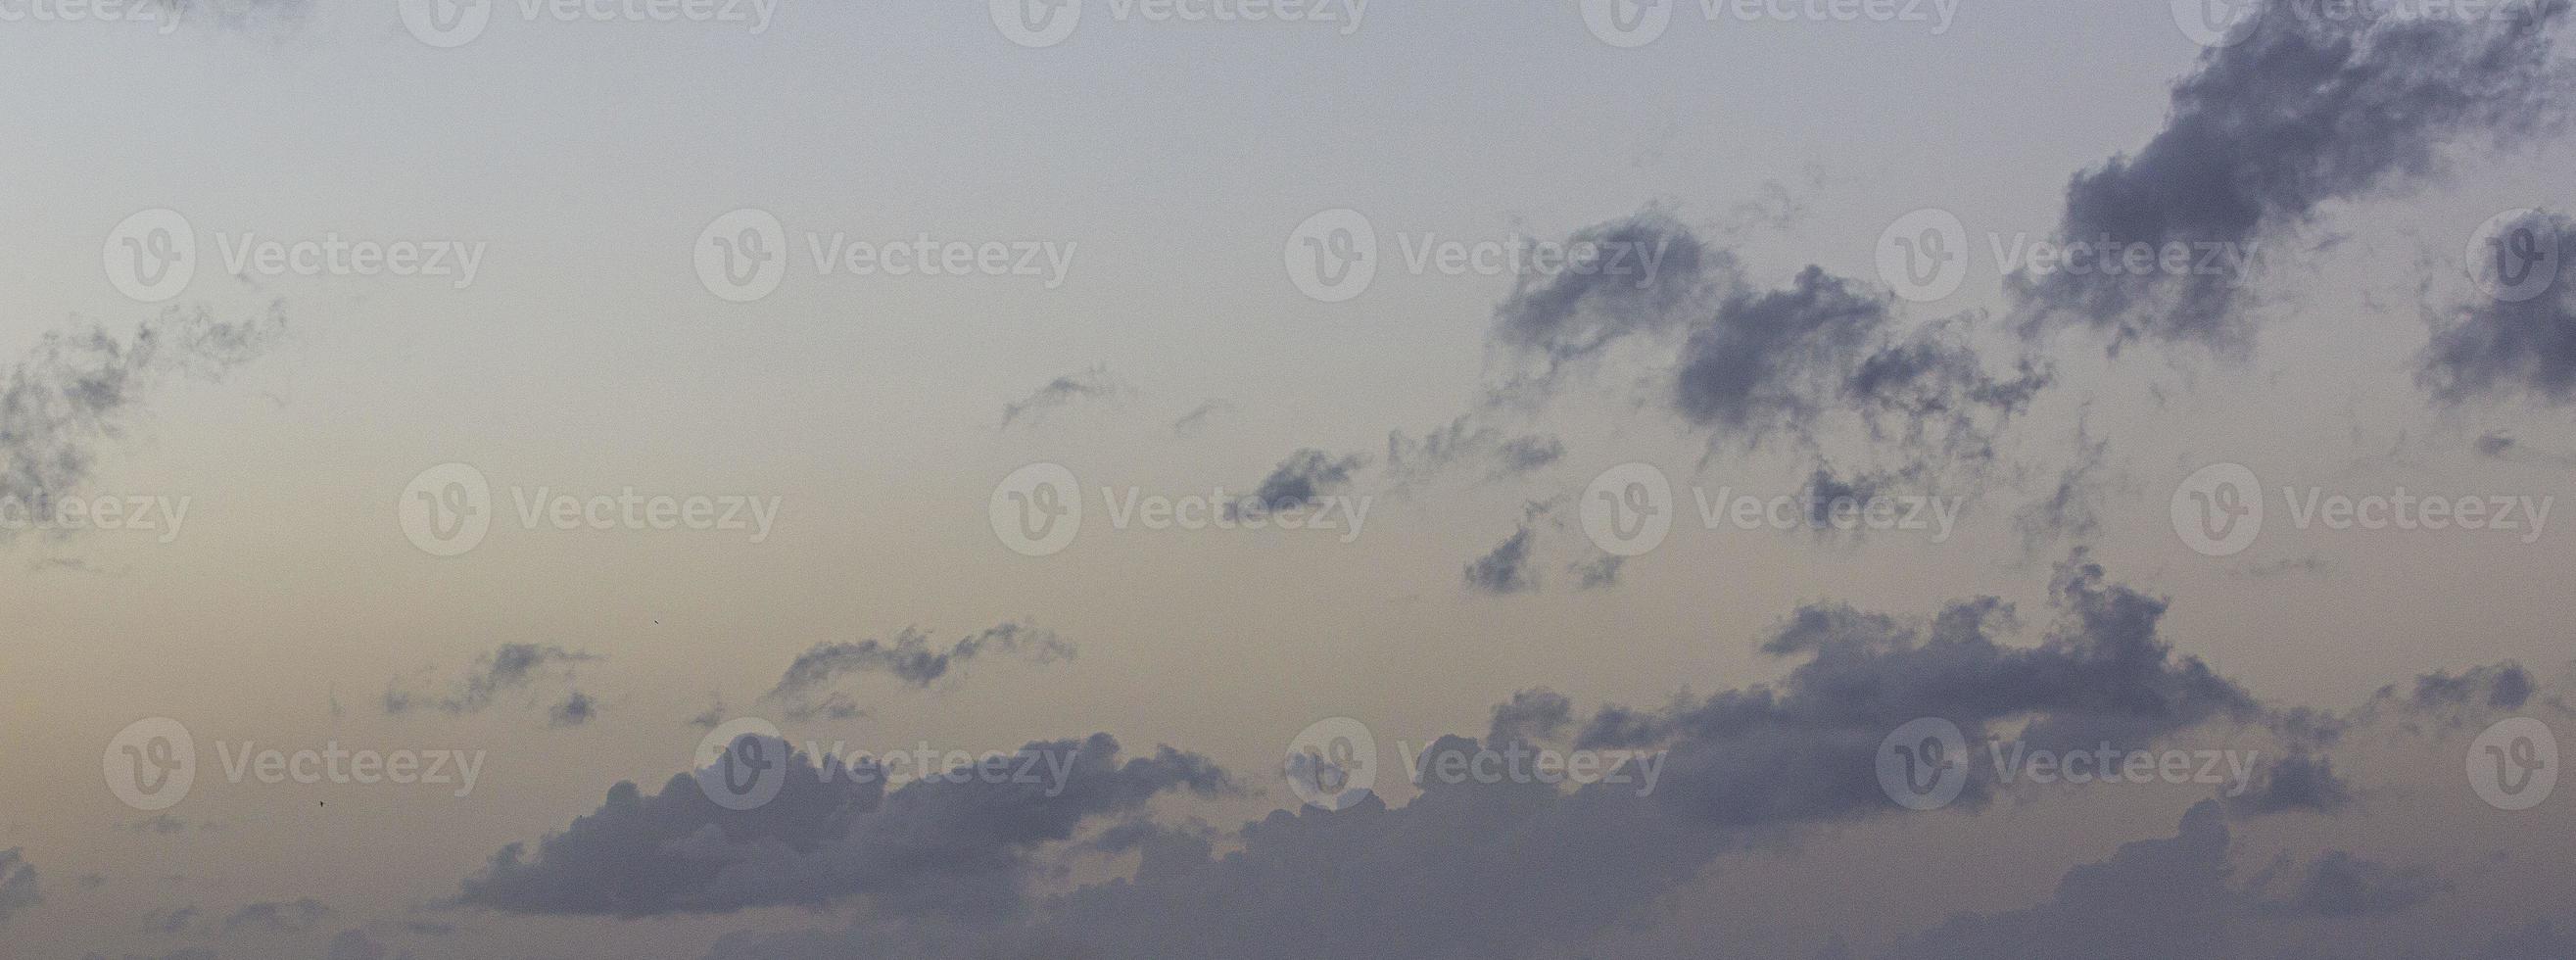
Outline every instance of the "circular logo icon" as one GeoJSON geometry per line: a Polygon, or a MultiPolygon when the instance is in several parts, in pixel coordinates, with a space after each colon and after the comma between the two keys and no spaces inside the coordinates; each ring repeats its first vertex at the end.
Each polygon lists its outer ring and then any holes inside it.
{"type": "Polygon", "coordinates": [[[1347,809],[1370,797],[1378,764],[1377,748],[1372,732],[1363,722],[1347,717],[1335,717],[1315,722],[1300,733],[1288,747],[1285,770],[1292,792],[1305,804],[1333,813],[1347,809]]]}
{"type": "Polygon", "coordinates": [[[1633,462],[1611,468],[1594,479],[1586,488],[1579,506],[1581,524],[1588,537],[1604,552],[1621,557],[1641,556],[1657,548],[1673,526],[1673,490],[1664,472],[1649,463],[1633,462]]]}
{"type": "Polygon", "coordinates": [[[792,759],[788,745],[776,726],[761,718],[736,718],[713,729],[701,740],[694,755],[692,769],[701,789],[710,800],[729,810],[744,811],[760,808],[775,799],[784,787],[792,759]]]}
{"type": "Polygon", "coordinates": [[[462,463],[445,463],[420,472],[402,491],[397,506],[398,521],[407,539],[418,548],[434,556],[451,557],[470,551],[484,539],[492,520],[490,491],[484,475],[475,467],[462,463]]]}
{"type": "Polygon", "coordinates": [[[197,760],[192,736],[184,725],[173,719],[156,717],[133,722],[110,740],[103,758],[103,770],[109,790],[128,807],[145,812],[163,811],[181,802],[192,788],[197,760]]]}
{"type": "Polygon", "coordinates": [[[1966,228],[1959,217],[1943,209],[1927,208],[1910,212],[1892,222],[1881,234],[1876,253],[1880,276],[1901,297],[1911,302],[1928,303],[1942,300],[1957,292],[1967,275],[1969,246],[1966,228]]]}
{"type": "Polygon", "coordinates": [[[1877,776],[1884,793],[1897,804],[1911,810],[1927,811],[1945,808],[1961,794],[1968,776],[1970,757],[1964,735],[1957,725],[1943,718],[1930,717],[1913,720],[1897,728],[1882,741],[1877,753],[1877,776]]]}
{"type": "Polygon", "coordinates": [[[2231,46],[2245,39],[2251,31],[2244,28],[2261,14],[2264,0],[2171,0],[2172,17],[2183,34],[2197,44],[2207,47],[2231,46]]]}
{"type": "Polygon", "coordinates": [[[2260,481],[2248,467],[2233,463],[2217,463],[2202,468],[2185,479],[2174,491],[2170,506],[2173,528],[2184,543],[2196,552],[2213,557],[2234,556],[2250,547],[2259,534],[2264,516],[2260,481]]]}
{"type": "Polygon", "coordinates": [[[695,267],[705,289],[720,299],[737,304],[761,300],[776,290],[784,277],[788,256],[787,241],[782,223],[773,215],[760,209],[746,208],[727,213],[713,220],[702,232],[694,249],[695,267]]]}
{"type": "Polygon", "coordinates": [[[1072,542],[1082,520],[1079,484],[1071,470],[1051,462],[1026,465],[1004,478],[994,489],[989,506],[989,517],[993,530],[1005,546],[1025,556],[1042,557],[1058,553],[1072,542]]]}
{"type": "Polygon", "coordinates": [[[2483,291],[2500,302],[2522,302],[2541,296],[2553,287],[2561,272],[2561,233],[2553,216],[2531,208],[2502,213],[2486,221],[2475,233],[2464,256],[2472,278],[2483,291]]]}
{"type": "Polygon", "coordinates": [[[443,49],[459,47],[478,38],[488,26],[492,16],[492,0],[399,0],[398,5],[401,18],[406,28],[416,39],[429,46],[443,49]]]}
{"type": "Polygon", "coordinates": [[[2544,802],[2554,790],[2558,765],[2558,749],[2552,732],[2541,720],[2517,716],[2492,725],[2472,742],[2465,763],[2470,786],[2482,800],[2502,811],[2528,810],[2544,802]]]}
{"type": "Polygon", "coordinates": [[[1582,0],[1581,7],[1586,25],[1597,39],[1614,47],[1633,49],[1652,43],[1666,31],[1673,14],[1671,0],[1582,0]]]}
{"type": "Polygon", "coordinates": [[[993,22],[1003,35],[1013,43],[1032,49],[1051,47],[1069,38],[1077,26],[1082,14],[1081,0],[988,0],[993,22]]]}
{"type": "Polygon", "coordinates": [[[178,296],[192,281],[196,257],[196,236],[190,223],[180,214],[164,207],[137,212],[116,225],[102,246],[102,264],[109,282],[121,293],[143,303],[159,303],[178,296]]]}
{"type": "Polygon", "coordinates": [[[1335,209],[1320,212],[1302,222],[1291,234],[1283,253],[1286,272],[1300,291],[1311,298],[1324,303],[1338,303],[1352,299],[1365,291],[1376,276],[1378,257],[1378,237],[1371,222],[1363,215],[1351,209],[1335,209]]]}

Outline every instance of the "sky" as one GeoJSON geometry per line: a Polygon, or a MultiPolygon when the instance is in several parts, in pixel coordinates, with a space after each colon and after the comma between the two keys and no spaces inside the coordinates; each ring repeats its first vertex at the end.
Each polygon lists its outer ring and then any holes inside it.
{"type": "Polygon", "coordinates": [[[0,584],[19,637],[0,654],[0,957],[38,959],[1473,958],[2519,960],[2576,956],[2576,841],[2558,745],[2576,732],[2576,658],[2561,615],[2576,557],[2576,295],[2569,3],[2225,0],[2099,5],[2020,0],[1026,0],[917,4],[736,0],[0,0],[1,117],[0,584]]]}

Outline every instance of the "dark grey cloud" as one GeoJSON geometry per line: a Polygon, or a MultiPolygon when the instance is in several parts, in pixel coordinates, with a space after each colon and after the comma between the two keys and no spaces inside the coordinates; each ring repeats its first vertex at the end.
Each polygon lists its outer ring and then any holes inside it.
{"type": "MultiPolygon", "coordinates": [[[[2375,916],[2402,913],[2455,888],[2426,865],[2394,866],[2335,849],[2320,856],[2297,874],[2293,887],[2281,896],[2264,901],[2262,910],[2290,916],[2333,917],[2375,916]]],[[[2293,872],[2285,861],[2257,876],[2251,886],[2265,891],[2293,872]]]]}
{"type": "Polygon", "coordinates": [[[1554,741],[1572,721],[1572,703],[1567,697],[1546,689],[1517,691],[1508,702],[1495,706],[1486,740],[1493,743],[1554,741]]]}
{"type": "Polygon", "coordinates": [[[2206,801],[2186,813],[2175,836],[2126,843],[2104,862],[2077,867],[2062,879],[2052,899],[2030,908],[1993,914],[1955,916],[1888,953],[1889,960],[2033,960],[2046,957],[2084,957],[2090,960],[2161,960],[2240,957],[2234,929],[2243,914],[2240,897],[2230,888],[2229,830],[2218,804],[2206,801]]]}
{"type": "Polygon", "coordinates": [[[1532,567],[1532,546],[1535,536],[1535,530],[1525,522],[1517,531],[1485,555],[1468,564],[1463,571],[1465,584],[1472,590],[1489,595],[1505,595],[1535,591],[1539,585],[1532,567]]]}
{"type": "Polygon", "coordinates": [[[38,905],[42,900],[38,874],[23,857],[23,848],[0,849],[0,924],[6,924],[14,916],[38,905]]]}
{"type": "Polygon", "coordinates": [[[2053,545],[2064,543],[2083,545],[2092,543],[2100,532],[2106,492],[2109,440],[2092,436],[2088,424],[2079,422],[2073,442],[2075,456],[2057,475],[2046,496],[2026,504],[2014,514],[2014,527],[2025,553],[2035,554],[2053,545]]]}
{"type": "MultiPolygon", "coordinates": [[[[2576,252],[2576,218],[2537,210],[2505,230],[2529,231],[2552,238],[2558,253],[2536,269],[2557,270],[2561,275],[2536,295],[2520,299],[2485,296],[2452,307],[2440,319],[2420,362],[2419,381],[2436,399],[2452,405],[2479,399],[2528,399],[2556,407],[2576,400],[2576,272],[2565,269],[2564,252],[2576,252]]],[[[2510,437],[2491,434],[2480,440],[2480,452],[2501,459],[2514,444],[2510,437]]]]}
{"type": "Polygon", "coordinates": [[[1387,470],[1392,484],[1398,486],[1424,481],[1463,466],[1478,466],[1485,480],[1505,480],[1538,470],[1560,461],[1566,452],[1563,442],[1554,436],[1533,433],[1513,434],[1486,422],[1484,415],[1472,413],[1461,416],[1440,428],[1416,437],[1397,431],[1390,432],[1387,445],[1387,470]]]}
{"type": "Polygon", "coordinates": [[[814,759],[776,739],[760,742],[761,755],[785,758],[784,783],[775,800],[751,810],[732,811],[714,803],[691,774],[677,775],[650,796],[630,782],[615,785],[600,808],[540,842],[533,853],[515,842],[496,854],[482,873],[465,881],[457,903],[512,913],[641,916],[727,912],[770,904],[820,907],[863,897],[875,916],[981,917],[1021,907],[1034,849],[1069,839],[1086,823],[1135,813],[1157,795],[1180,790],[1209,797],[1235,789],[1225,772],[1198,756],[1166,748],[1121,761],[1119,743],[1104,733],[1087,739],[1030,743],[1014,757],[1010,768],[1040,771],[1033,778],[924,777],[889,791],[872,759],[854,771],[833,758],[814,759]]]}
{"type": "Polygon", "coordinates": [[[859,641],[820,643],[797,656],[765,699],[784,705],[787,717],[799,721],[820,717],[843,719],[857,715],[858,708],[845,692],[832,689],[841,678],[863,674],[884,674],[914,688],[928,687],[967,662],[994,656],[1017,657],[1040,665],[1074,658],[1079,651],[1052,631],[1021,623],[1003,623],[966,636],[944,650],[932,648],[930,634],[912,626],[902,629],[890,642],[871,638],[859,641]]]}
{"type": "MultiPolygon", "coordinates": [[[[394,955],[391,950],[373,939],[360,929],[348,929],[335,936],[328,945],[324,960],[384,960],[394,955]]],[[[399,957],[408,958],[412,955],[406,950],[399,957]]]]}
{"type": "Polygon", "coordinates": [[[1274,510],[1287,510],[1306,506],[1321,498],[1339,493],[1351,485],[1353,474],[1370,463],[1366,454],[1352,454],[1336,458],[1320,450],[1305,448],[1294,452],[1281,462],[1258,486],[1253,496],[1261,505],[1274,510]]]}
{"type": "Polygon", "coordinates": [[[1036,425],[1053,413],[1079,401],[1117,398],[1126,392],[1124,385],[1103,366],[1094,367],[1056,378],[1022,399],[1006,403],[1000,427],[1005,431],[1016,425],[1036,425]]]}
{"type": "Polygon", "coordinates": [[[423,693],[407,690],[398,684],[390,684],[383,700],[385,713],[396,716],[422,707],[456,715],[474,714],[493,706],[503,695],[533,694],[540,681],[569,683],[575,665],[600,659],[591,654],[554,645],[509,643],[481,656],[460,676],[446,683],[444,692],[423,693]]]}
{"type": "Polygon", "coordinates": [[[1616,586],[1626,558],[1618,555],[1604,554],[1591,560],[1575,562],[1569,565],[1569,572],[1576,577],[1578,589],[1598,589],[1616,586]]]}
{"type": "Polygon", "coordinates": [[[311,932],[322,921],[335,915],[336,911],[314,898],[303,898],[293,901],[250,903],[226,916],[221,925],[224,932],[229,933],[247,929],[256,931],[290,933],[311,932]]]}
{"type": "MultiPolygon", "coordinates": [[[[27,356],[0,376],[0,501],[40,508],[57,498],[78,494],[91,483],[98,447],[117,439],[142,414],[142,403],[156,387],[176,377],[214,380],[261,354],[284,328],[283,307],[273,306],[266,313],[241,321],[217,321],[208,308],[171,308],[138,326],[130,336],[118,336],[101,327],[45,334],[27,356]]],[[[0,527],[0,539],[13,535],[16,527],[0,527]]]]}
{"type": "MultiPolygon", "coordinates": [[[[2505,17],[2389,17],[2367,13],[2372,5],[2312,0],[2270,0],[2237,42],[2213,47],[2174,89],[2165,126],[2145,146],[2072,178],[2059,231],[2065,241],[2152,245],[2260,244],[2306,222],[2325,204],[2413,187],[2442,169],[2446,151],[2466,142],[2511,143],[2557,127],[2568,72],[2553,59],[2551,30],[2568,12],[2564,0],[2515,4],[2505,17]]],[[[2015,278],[2026,334],[2037,336],[2068,327],[2104,333],[2113,349],[2132,340],[2194,343],[2233,353],[2251,346],[2253,331],[2245,310],[2247,274],[2234,268],[2203,271],[2178,272],[2063,271],[2015,278]]]]}
{"type": "Polygon", "coordinates": [[[2295,811],[2334,812],[2347,806],[2353,799],[2353,788],[2334,772],[2331,755],[2303,749],[2295,749],[2272,763],[2259,766],[2246,792],[2228,800],[2230,811],[2240,815],[2260,815],[2295,811]]]}
{"type": "Polygon", "coordinates": [[[549,726],[560,727],[578,726],[586,723],[597,715],[599,707],[595,699],[579,690],[573,690],[561,701],[549,709],[549,726]]]}

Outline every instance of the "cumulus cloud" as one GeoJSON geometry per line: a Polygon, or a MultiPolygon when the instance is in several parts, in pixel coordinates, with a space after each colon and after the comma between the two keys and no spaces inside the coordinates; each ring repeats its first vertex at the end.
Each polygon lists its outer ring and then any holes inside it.
{"type": "Polygon", "coordinates": [[[1370,461],[1366,454],[1352,454],[1336,458],[1320,450],[1305,447],[1289,455],[1259,484],[1253,497],[1270,510],[1284,510],[1300,508],[1349,488],[1355,472],[1367,466],[1370,461]]]}
{"type": "Polygon", "coordinates": [[[848,694],[833,687],[843,677],[862,674],[885,674],[912,688],[928,687],[970,661],[993,656],[1018,657],[1040,665],[1074,658],[1079,650],[1050,630],[1019,623],[1004,623],[966,636],[944,650],[934,649],[926,632],[907,626],[889,642],[871,638],[855,642],[820,643],[797,656],[765,699],[784,705],[788,718],[800,721],[816,718],[846,719],[860,713],[848,694]]]}
{"type": "Polygon", "coordinates": [[[1490,595],[1504,595],[1534,591],[1538,585],[1531,563],[1532,544],[1535,534],[1532,527],[1524,522],[1515,533],[1485,555],[1467,565],[1464,571],[1465,584],[1472,590],[1490,595]]]}
{"type": "Polygon", "coordinates": [[[1022,903],[1032,851],[1070,838],[1087,822],[1135,813],[1155,796],[1179,790],[1210,797],[1234,789],[1225,772],[1198,756],[1166,748],[1122,761],[1120,744],[1104,733],[1086,739],[1031,743],[1013,756],[1003,777],[982,777],[963,769],[917,779],[889,791],[873,757],[848,767],[835,757],[813,758],[779,740],[757,738],[752,753],[784,761],[782,786],[774,801],[740,812],[717,805],[692,775],[677,775],[651,796],[629,781],[612,787],[603,806],[540,842],[533,853],[516,842],[499,851],[482,873],[465,881],[458,903],[521,914],[588,914],[634,917],[687,913],[721,913],[765,905],[823,906],[862,897],[878,915],[972,917],[1007,912],[1022,903]]]}
{"type": "Polygon", "coordinates": [[[2231,265],[2202,270],[2201,253],[2224,250],[2247,251],[2309,221],[2326,204],[2415,186],[2442,169],[2446,150],[2466,142],[2511,143],[2554,128],[2569,74],[2553,57],[2551,30],[2567,17],[2565,0],[2517,4],[2504,16],[2385,16],[2372,5],[2268,0],[2242,36],[2205,53],[2194,70],[2174,87],[2166,124],[2145,146],[2072,178],[2059,231],[2064,241],[2193,249],[2193,269],[2172,272],[2060,271],[2016,278],[2026,335],[2081,327],[2105,334],[2113,350],[2130,341],[2183,342],[2239,353],[2253,342],[2245,270],[2231,265]]]}
{"type": "MultiPolygon", "coordinates": [[[[460,676],[448,682],[442,692],[427,693],[411,691],[398,684],[389,684],[383,703],[387,715],[400,715],[415,709],[433,709],[453,715],[476,714],[492,706],[501,696],[535,693],[540,682],[570,682],[575,665],[599,659],[595,655],[554,645],[509,643],[481,656],[460,676]]],[[[571,695],[581,701],[577,709],[580,719],[587,719],[590,702],[576,692],[571,695]]]]}

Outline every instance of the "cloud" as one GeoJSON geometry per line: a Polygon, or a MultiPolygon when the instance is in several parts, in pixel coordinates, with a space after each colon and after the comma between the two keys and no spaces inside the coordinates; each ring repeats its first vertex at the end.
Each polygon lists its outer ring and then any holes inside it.
{"type": "Polygon", "coordinates": [[[1306,506],[1324,497],[1336,494],[1350,486],[1354,472],[1368,465],[1370,459],[1364,454],[1351,454],[1337,459],[1319,450],[1308,448],[1294,452],[1281,462],[1259,485],[1253,496],[1264,506],[1273,510],[1287,510],[1306,506]]]}
{"type": "Polygon", "coordinates": [[[859,712],[847,695],[831,688],[840,678],[858,674],[886,674],[913,688],[924,688],[946,676],[961,665],[988,656],[1019,657],[1040,665],[1075,658],[1079,651],[1052,631],[1020,623],[1004,623],[966,636],[944,651],[931,648],[929,635],[915,627],[906,627],[889,642],[872,638],[854,642],[820,643],[797,656],[765,699],[785,705],[788,719],[801,721],[821,717],[845,719],[859,712]]]}
{"type": "Polygon", "coordinates": [[[1496,426],[1480,423],[1480,415],[1472,413],[1458,417],[1445,426],[1416,438],[1399,431],[1390,432],[1387,444],[1387,470],[1395,487],[1421,482],[1463,465],[1480,464],[1486,480],[1505,480],[1538,470],[1562,460],[1566,450],[1561,439],[1541,434],[1510,435],[1496,426]]]}
{"type": "MultiPolygon", "coordinates": [[[[2488,297],[2453,306],[2420,358],[2419,381],[2438,401],[2455,405],[2478,399],[2527,398],[2556,407],[2576,400],[2576,275],[2562,269],[2562,275],[2536,295],[2521,299],[2488,297]]],[[[2534,231],[2554,238],[2555,250],[2576,252],[2576,221],[2557,213],[2535,212],[2505,229],[2534,231]]],[[[2501,459],[2514,445],[2511,437],[2491,433],[2479,441],[2481,453],[2501,459]]],[[[2562,254],[2535,269],[2563,268],[2562,254]]]]}
{"type": "Polygon", "coordinates": [[[2246,792],[2228,800],[2231,812],[2249,815],[2272,814],[2293,811],[2333,812],[2343,808],[2352,801],[2352,788],[2334,772],[2331,756],[2302,749],[2295,749],[2272,764],[2258,769],[2246,792]]]}
{"type": "Polygon", "coordinates": [[[1011,769],[1039,771],[1033,778],[932,775],[888,791],[874,760],[862,759],[855,770],[830,757],[816,760],[776,739],[761,742],[763,755],[788,759],[777,798],[752,810],[734,811],[717,805],[691,774],[676,775],[656,794],[646,795],[630,782],[616,784],[601,807],[540,842],[533,855],[516,842],[499,851],[481,874],[465,881],[457,903],[514,913],[643,916],[716,913],[769,905],[823,906],[863,896],[874,913],[887,916],[989,916],[1021,905],[1030,855],[1040,845],[1069,839],[1087,821],[1134,813],[1158,794],[1181,790],[1210,797],[1234,788],[1227,775],[1204,758],[1166,748],[1121,762],[1119,743],[1104,733],[1084,739],[1029,743],[1013,760],[1011,769]]]}
{"type": "MultiPolygon", "coordinates": [[[[325,956],[326,960],[384,960],[392,954],[388,948],[377,942],[360,929],[349,929],[335,936],[329,944],[325,956]]],[[[408,950],[398,956],[406,959],[412,956],[408,950]]]]}
{"type": "Polygon", "coordinates": [[[1531,566],[1531,554],[1535,531],[1525,522],[1514,534],[1488,553],[1467,565],[1464,571],[1465,584],[1472,590],[1491,595],[1505,595],[1535,591],[1539,587],[1531,566]]]}
{"type": "MultiPolygon", "coordinates": [[[[2395,867],[2336,849],[2316,858],[2285,897],[2264,902],[2262,910],[2290,916],[2333,917],[2373,916],[2404,913],[2442,893],[2451,892],[2453,885],[2435,876],[2430,866],[2395,867]]],[[[2288,865],[2279,863],[2252,882],[2255,888],[2267,888],[2288,865]]]]}
{"type": "Polygon", "coordinates": [[[596,701],[587,694],[574,689],[568,693],[565,699],[549,709],[549,725],[557,728],[583,725],[595,717],[599,708],[596,701]]]}
{"type": "Polygon", "coordinates": [[[0,849],[0,924],[5,924],[14,916],[40,904],[42,899],[37,872],[27,863],[22,854],[23,848],[0,849]]]}
{"type": "MultiPolygon", "coordinates": [[[[553,679],[570,682],[574,665],[599,659],[595,655],[554,645],[509,643],[479,657],[463,675],[451,681],[444,694],[420,694],[390,683],[384,698],[384,711],[389,715],[399,715],[420,708],[434,709],[453,715],[468,715],[486,710],[502,695],[534,691],[537,681],[553,679]]],[[[586,697],[582,698],[585,711],[589,705],[586,697]]]]}
{"type": "Polygon", "coordinates": [[[2176,242],[2194,250],[2193,269],[2179,272],[2058,271],[2014,280],[2027,336],[2080,327],[2106,335],[2112,350],[2132,340],[2196,344],[2239,353],[2253,342],[2243,269],[2200,269],[2200,253],[2219,249],[2248,250],[2310,220],[2324,204],[2414,187],[2442,169],[2445,150],[2466,142],[2512,143],[2553,128],[2568,72],[2553,60],[2550,29],[2566,17],[2565,0],[2515,4],[2505,16],[2381,16],[2368,4],[2268,0],[2247,33],[2204,54],[2194,70],[2174,87],[2166,124],[2145,146],[2073,177],[2058,233],[2065,241],[2165,247],[2176,242]]]}
{"type": "MultiPolygon", "coordinates": [[[[171,308],[138,326],[132,336],[118,337],[100,327],[44,334],[28,356],[0,375],[0,502],[38,509],[58,498],[78,494],[91,482],[99,447],[118,439],[142,411],[141,404],[154,388],[174,377],[217,379],[263,352],[284,328],[282,307],[272,306],[265,314],[239,322],[216,321],[209,310],[171,308]]],[[[17,526],[0,526],[0,541],[15,535],[17,526]]]]}
{"type": "Polygon", "coordinates": [[[222,923],[222,929],[227,934],[246,929],[271,932],[296,933],[310,932],[323,920],[335,915],[336,911],[314,898],[303,898],[289,902],[259,902],[246,905],[226,917],[222,923]]]}
{"type": "Polygon", "coordinates": [[[146,912],[143,922],[144,929],[148,932],[170,935],[181,933],[192,927],[201,915],[201,911],[195,904],[174,909],[153,909],[146,912]]]}
{"type": "Polygon", "coordinates": [[[1214,426],[1230,421],[1239,410],[1232,402],[1221,399],[1210,399],[1174,420],[1170,427],[1175,436],[1184,439],[1195,438],[1214,426]]]}
{"type": "Polygon", "coordinates": [[[1024,398],[1005,404],[1000,429],[1007,430],[1016,424],[1032,426],[1042,422],[1051,414],[1078,401],[1117,398],[1127,390],[1103,365],[1094,367],[1056,378],[1024,398]]]}

